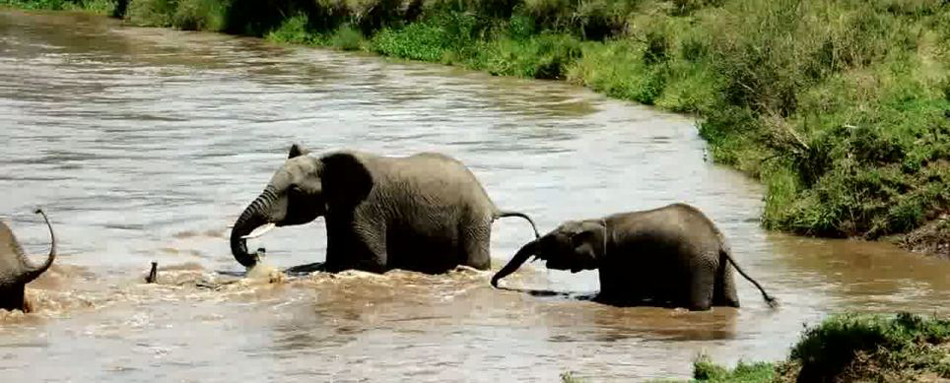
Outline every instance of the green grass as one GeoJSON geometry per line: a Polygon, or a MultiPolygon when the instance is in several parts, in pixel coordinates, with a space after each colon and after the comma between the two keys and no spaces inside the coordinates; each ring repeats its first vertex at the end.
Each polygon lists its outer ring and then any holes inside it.
{"type": "Polygon", "coordinates": [[[141,1],[131,0],[124,17],[129,23],[140,26],[163,27],[172,27],[183,30],[222,31],[226,28],[227,5],[220,0],[147,0],[141,1]]]}
{"type": "MultiPolygon", "coordinates": [[[[917,381],[920,377],[950,379],[950,320],[904,313],[893,315],[876,315],[848,313],[831,316],[817,325],[806,329],[786,360],[774,363],[766,362],[740,362],[733,368],[717,365],[707,355],[700,355],[693,363],[693,382],[725,383],[808,382],[857,381],[917,381]]],[[[655,382],[672,382],[676,380],[658,380],[655,382]]]]}
{"type": "Polygon", "coordinates": [[[909,381],[920,375],[927,373],[950,380],[950,321],[907,314],[900,314],[894,317],[849,314],[830,318],[818,326],[807,330],[800,341],[791,351],[790,360],[800,366],[799,376],[807,381],[832,377],[846,377],[877,381],[909,381]]]}
{"type": "Polygon", "coordinates": [[[31,10],[57,10],[80,11],[106,15],[111,13],[115,5],[112,0],[0,0],[0,8],[4,6],[31,10]]]}
{"type": "Polygon", "coordinates": [[[298,14],[287,19],[276,29],[269,32],[265,37],[269,40],[282,43],[299,44],[314,44],[322,41],[321,36],[311,33],[308,29],[309,20],[305,14],[298,14]]]}
{"type": "MultiPolygon", "coordinates": [[[[132,0],[123,16],[131,24],[218,31],[265,37],[275,42],[324,46],[345,50],[364,50],[387,56],[456,65],[500,75],[571,81],[611,96],[698,116],[700,135],[707,140],[714,159],[758,178],[768,187],[763,220],[765,227],[808,235],[874,239],[909,232],[950,211],[950,3],[943,0],[639,0],[310,0],[132,0]]],[[[0,0],[0,4],[61,10],[80,0],[0,0]]],[[[103,6],[111,0],[85,0],[103,6]]]]}
{"type": "Polygon", "coordinates": [[[130,23],[140,26],[163,27],[171,27],[174,16],[177,12],[178,4],[178,0],[155,0],[143,1],[131,0],[129,7],[127,11],[126,18],[130,23]]]}
{"type": "Polygon", "coordinates": [[[360,50],[365,42],[362,33],[351,26],[346,25],[336,30],[329,38],[328,45],[335,48],[346,51],[353,51],[360,50]]]}
{"type": "Polygon", "coordinates": [[[286,20],[276,29],[269,32],[265,37],[269,40],[280,43],[299,44],[321,46],[329,46],[340,50],[351,51],[362,49],[367,42],[361,33],[350,25],[345,25],[336,30],[331,33],[316,33],[312,28],[308,17],[304,14],[299,14],[286,20]]]}
{"type": "Polygon", "coordinates": [[[448,31],[435,23],[427,22],[419,22],[400,29],[393,29],[387,28],[382,30],[373,37],[370,43],[370,51],[380,54],[400,58],[432,62],[440,62],[453,43],[447,36],[448,31]]]}
{"type": "Polygon", "coordinates": [[[225,9],[221,2],[217,0],[178,0],[177,6],[175,11],[171,18],[171,25],[179,29],[188,30],[223,31],[225,25],[225,9]]]}
{"type": "Polygon", "coordinates": [[[740,361],[733,370],[714,364],[707,356],[702,356],[693,363],[693,376],[694,380],[699,382],[720,383],[749,383],[768,382],[772,381],[775,374],[773,363],[761,362],[751,364],[740,361]]]}
{"type": "Polygon", "coordinates": [[[763,362],[749,364],[741,362],[733,369],[714,364],[708,357],[702,356],[694,363],[694,380],[700,382],[742,382],[746,383],[763,382],[820,381],[913,381],[922,376],[950,379],[950,320],[902,313],[893,316],[881,315],[843,314],[830,317],[818,325],[806,329],[798,343],[793,347],[787,360],[776,364],[763,362]]]}

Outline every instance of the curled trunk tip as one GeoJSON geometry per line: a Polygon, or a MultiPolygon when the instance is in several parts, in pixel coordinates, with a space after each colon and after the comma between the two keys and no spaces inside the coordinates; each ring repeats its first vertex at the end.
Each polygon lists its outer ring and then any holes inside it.
{"type": "Polygon", "coordinates": [[[491,285],[496,288],[498,287],[498,281],[517,270],[523,263],[527,261],[529,257],[535,253],[535,249],[538,241],[534,240],[523,246],[502,269],[491,278],[491,285]]]}
{"type": "Polygon", "coordinates": [[[269,209],[270,205],[276,197],[272,187],[268,186],[242,213],[233,226],[230,237],[230,246],[232,254],[237,261],[242,265],[246,267],[253,267],[257,262],[257,254],[252,254],[248,252],[245,236],[249,234],[255,229],[270,222],[265,212],[269,209]]]}

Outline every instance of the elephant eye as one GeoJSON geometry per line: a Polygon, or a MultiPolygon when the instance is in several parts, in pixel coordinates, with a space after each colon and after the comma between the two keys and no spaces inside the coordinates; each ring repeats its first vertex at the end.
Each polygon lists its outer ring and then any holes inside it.
{"type": "Polygon", "coordinates": [[[588,240],[588,239],[593,233],[590,231],[583,231],[575,233],[574,233],[571,237],[572,244],[575,246],[579,245],[588,240]]]}

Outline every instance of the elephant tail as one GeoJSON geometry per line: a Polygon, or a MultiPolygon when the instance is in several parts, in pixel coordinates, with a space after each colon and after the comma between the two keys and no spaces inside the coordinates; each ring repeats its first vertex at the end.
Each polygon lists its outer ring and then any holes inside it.
{"type": "Polygon", "coordinates": [[[726,248],[720,249],[720,255],[729,261],[741,275],[757,287],[762,294],[764,299],[769,306],[773,308],[778,307],[778,301],[773,297],[768,294],[760,284],[742,270],[741,268],[731,256],[730,251],[726,248]]]}
{"type": "Polygon", "coordinates": [[[529,222],[534,232],[536,239],[540,238],[538,230],[534,221],[526,214],[520,212],[512,211],[502,211],[500,210],[495,213],[495,219],[499,218],[508,217],[519,217],[523,218],[529,222]]]}

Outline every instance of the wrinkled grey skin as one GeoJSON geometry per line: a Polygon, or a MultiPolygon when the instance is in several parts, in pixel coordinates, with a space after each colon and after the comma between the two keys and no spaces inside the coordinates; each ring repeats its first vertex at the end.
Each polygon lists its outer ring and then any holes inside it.
{"type": "Polygon", "coordinates": [[[328,243],[325,263],[318,269],[331,272],[354,269],[381,273],[394,268],[430,273],[443,273],[461,264],[484,270],[490,268],[489,247],[491,224],[498,217],[519,216],[528,220],[534,229],[534,222],[523,213],[499,211],[471,172],[459,161],[440,154],[423,153],[401,158],[392,158],[351,151],[329,153],[318,158],[308,156],[307,151],[294,144],[284,165],[278,169],[265,189],[245,210],[235,223],[230,238],[232,254],[238,262],[247,267],[255,266],[257,259],[256,254],[249,254],[243,236],[268,223],[280,226],[305,224],[325,215],[328,243]]]}
{"type": "Polygon", "coordinates": [[[493,276],[491,283],[496,288],[499,280],[515,271],[532,255],[545,261],[548,269],[569,270],[575,273],[582,270],[599,270],[601,289],[595,300],[604,303],[621,306],[646,305],[685,307],[691,310],[707,310],[712,306],[724,306],[739,307],[731,264],[760,290],[768,304],[775,305],[774,299],[767,294],[758,283],[742,271],[732,258],[722,234],[704,214],[692,206],[678,203],[651,210],[620,213],[597,219],[566,222],[540,238],[523,246],[505,267],[493,276]]]}
{"type": "Polygon", "coordinates": [[[0,220],[0,309],[30,311],[24,296],[25,285],[38,277],[51,266],[56,256],[56,242],[52,227],[47,217],[41,209],[37,209],[35,213],[42,215],[50,231],[51,243],[50,253],[43,264],[36,266],[31,263],[9,227],[0,220]]]}

